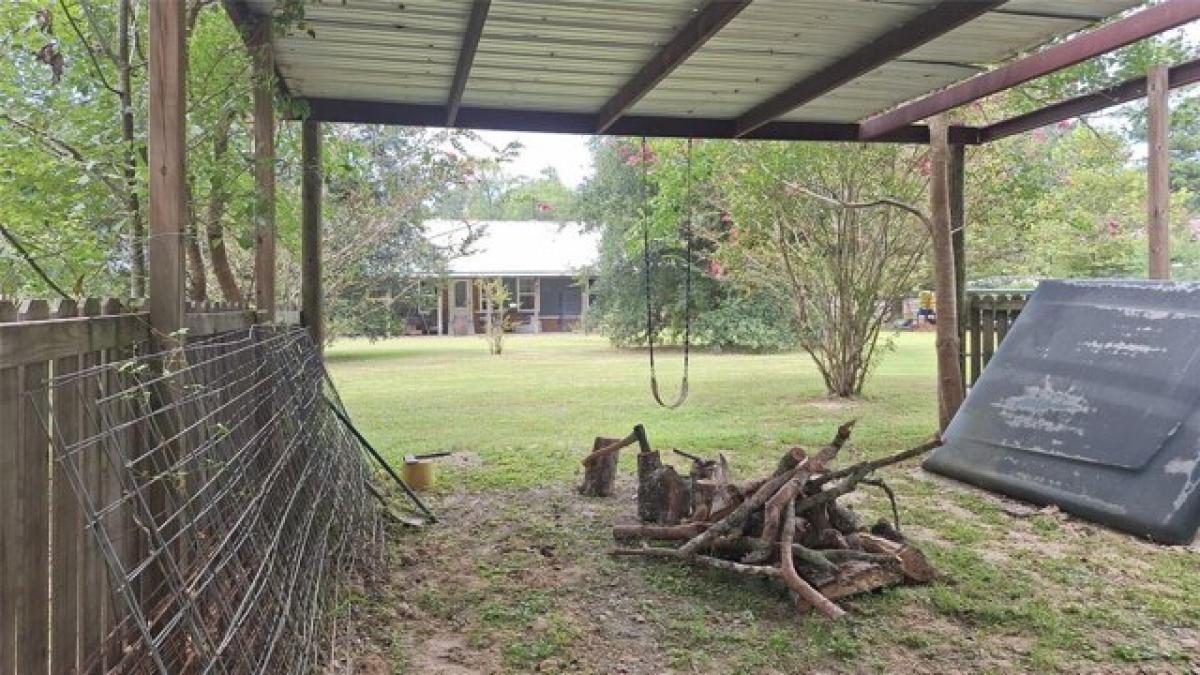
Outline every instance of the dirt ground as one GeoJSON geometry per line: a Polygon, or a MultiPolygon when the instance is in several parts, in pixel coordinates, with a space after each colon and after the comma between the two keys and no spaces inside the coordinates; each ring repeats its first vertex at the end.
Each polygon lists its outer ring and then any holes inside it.
{"type": "MultiPolygon", "coordinates": [[[[946,578],[929,586],[900,588],[844,602],[849,618],[834,625],[814,616],[797,617],[784,592],[770,583],[667,563],[607,557],[610,527],[634,513],[634,483],[621,475],[616,496],[606,499],[583,498],[567,484],[520,490],[441,493],[432,499],[443,522],[423,530],[393,532],[386,578],[369,586],[355,607],[353,656],[334,665],[339,672],[446,675],[511,672],[655,673],[944,672],[1198,672],[1200,664],[1200,547],[1162,548],[1049,511],[1029,507],[908,469],[897,484],[906,533],[924,547],[946,578]]],[[[872,515],[881,514],[883,504],[868,495],[854,505],[872,515]]]]}

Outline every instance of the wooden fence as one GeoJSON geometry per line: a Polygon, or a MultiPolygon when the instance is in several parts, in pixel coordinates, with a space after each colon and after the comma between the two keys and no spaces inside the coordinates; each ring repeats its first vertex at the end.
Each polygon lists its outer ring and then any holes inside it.
{"type": "MultiPolygon", "coordinates": [[[[18,305],[0,300],[0,673],[33,674],[101,671],[113,657],[100,652],[106,636],[120,621],[122,609],[112,601],[105,564],[93,541],[62,467],[55,461],[48,428],[53,423],[53,435],[66,441],[87,439],[96,432],[95,416],[88,414],[91,403],[71,387],[46,389],[46,380],[127,358],[150,341],[148,314],[114,299],[90,299],[81,302],[29,300],[18,305]],[[50,400],[54,396],[79,400],[50,400]]],[[[187,335],[198,337],[250,327],[262,317],[241,306],[208,303],[188,307],[187,335]]],[[[82,474],[100,494],[118,495],[121,491],[112,472],[99,467],[98,452],[83,460],[97,465],[79,467],[82,474]]],[[[295,312],[282,312],[283,319],[295,319],[295,312]]],[[[133,523],[127,523],[127,532],[136,533],[133,523]]]]}
{"type": "Polygon", "coordinates": [[[1024,306],[1029,296],[1030,291],[967,291],[966,302],[960,323],[960,341],[961,347],[960,360],[963,370],[963,378],[966,388],[974,385],[1024,306]]]}

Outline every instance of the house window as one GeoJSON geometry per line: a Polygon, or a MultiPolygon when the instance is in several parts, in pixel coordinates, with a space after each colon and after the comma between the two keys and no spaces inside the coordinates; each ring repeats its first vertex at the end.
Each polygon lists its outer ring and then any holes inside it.
{"type": "Polygon", "coordinates": [[[516,278],[516,300],[519,310],[524,311],[534,311],[536,307],[537,288],[536,287],[536,279],[532,278],[516,278]]]}

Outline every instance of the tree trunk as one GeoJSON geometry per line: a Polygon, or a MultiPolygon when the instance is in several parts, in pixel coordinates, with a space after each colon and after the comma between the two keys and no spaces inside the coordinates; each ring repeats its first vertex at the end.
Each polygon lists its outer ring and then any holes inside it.
{"type": "MultiPolygon", "coordinates": [[[[210,179],[210,190],[205,219],[211,266],[225,301],[238,303],[244,300],[235,275],[230,264],[225,244],[222,221],[228,197],[222,172],[218,169],[214,171],[210,179]]],[[[228,151],[230,131],[233,119],[231,113],[222,117],[213,133],[213,167],[219,167],[228,151]]]]}
{"type": "Polygon", "coordinates": [[[146,264],[145,249],[145,227],[137,188],[136,159],[131,79],[131,34],[133,30],[131,18],[131,0],[118,0],[118,83],[121,112],[123,177],[126,191],[126,207],[129,219],[130,283],[130,293],[133,298],[145,297],[146,264]]]}
{"type": "Polygon", "coordinates": [[[187,192],[188,214],[187,222],[186,253],[190,279],[189,299],[195,303],[204,303],[207,299],[207,281],[206,270],[201,251],[193,192],[189,183],[187,192]]]}
{"type": "Polygon", "coordinates": [[[959,361],[958,309],[956,299],[955,261],[952,238],[948,173],[950,156],[948,140],[948,123],[945,115],[938,115],[930,119],[931,174],[930,178],[931,222],[937,308],[936,343],[939,401],[939,427],[944,430],[961,404],[963,397],[962,373],[959,361]]]}

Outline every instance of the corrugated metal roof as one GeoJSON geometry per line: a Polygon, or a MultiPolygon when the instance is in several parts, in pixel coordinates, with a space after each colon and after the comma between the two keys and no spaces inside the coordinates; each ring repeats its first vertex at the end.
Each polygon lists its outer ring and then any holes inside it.
{"type": "Polygon", "coordinates": [[[599,233],[583,230],[579,223],[540,221],[481,221],[431,220],[424,223],[427,238],[438,246],[458,246],[474,233],[479,238],[469,246],[468,255],[450,260],[448,267],[449,276],[574,276],[584,268],[594,265],[598,260],[600,241],[599,233]]]}
{"type": "MultiPolygon", "coordinates": [[[[594,113],[706,4],[700,0],[612,0],[493,0],[462,100],[463,106],[594,113]]],[[[756,0],[663,80],[628,112],[632,114],[734,118],[795,82],[818,71],[928,9],[937,0],[756,0]]],[[[278,68],[291,92],[302,97],[442,105],[447,101],[472,2],[468,0],[319,0],[304,3],[306,27],[312,30],[273,38],[278,68]]],[[[983,68],[1139,4],[1139,0],[1011,0],[1005,4],[852,81],[785,115],[784,120],[854,122],[971,76],[983,68]]],[[[274,12],[275,0],[245,0],[251,11],[261,15],[274,12]]]]}

